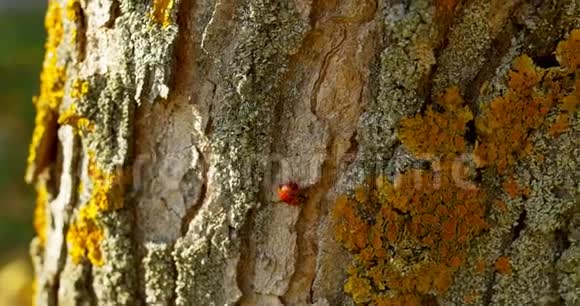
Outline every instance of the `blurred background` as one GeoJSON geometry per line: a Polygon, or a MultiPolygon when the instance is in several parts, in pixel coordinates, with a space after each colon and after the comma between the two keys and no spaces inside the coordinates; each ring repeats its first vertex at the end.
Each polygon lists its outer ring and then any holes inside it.
{"type": "Polygon", "coordinates": [[[31,305],[32,272],[28,252],[29,242],[33,236],[32,219],[34,203],[33,188],[25,184],[23,180],[29,141],[33,126],[34,112],[31,98],[38,93],[40,68],[42,63],[45,34],[43,23],[46,0],[0,0],[0,251],[0,305],[31,305]]]}

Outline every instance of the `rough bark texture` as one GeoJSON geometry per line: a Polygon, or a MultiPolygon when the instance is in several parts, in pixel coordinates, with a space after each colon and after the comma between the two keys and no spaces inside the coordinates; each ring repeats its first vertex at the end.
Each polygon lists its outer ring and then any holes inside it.
{"type": "Polygon", "coordinates": [[[48,36],[27,175],[38,191],[35,225],[38,234],[30,247],[36,270],[36,305],[336,305],[347,304],[398,305],[430,304],[451,305],[506,305],[525,304],[578,305],[580,301],[580,214],[578,206],[578,143],[580,127],[577,105],[580,80],[580,27],[580,4],[574,0],[534,1],[508,0],[499,1],[279,0],[50,0],[46,20],[48,36]],[[276,186],[293,180],[301,187],[301,204],[294,206],[283,204],[276,195],[276,186]],[[455,179],[459,173],[465,186],[448,185],[447,170],[455,179]],[[426,212],[412,205],[434,208],[426,212]]]}

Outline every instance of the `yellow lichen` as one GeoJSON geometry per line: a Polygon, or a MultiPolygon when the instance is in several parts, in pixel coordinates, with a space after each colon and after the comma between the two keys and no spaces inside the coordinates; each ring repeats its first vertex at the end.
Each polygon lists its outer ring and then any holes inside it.
{"type": "Polygon", "coordinates": [[[31,182],[36,175],[42,168],[46,166],[48,155],[52,147],[53,140],[55,136],[56,120],[56,114],[64,94],[64,87],[66,76],[64,68],[58,66],[57,59],[57,47],[61,44],[63,33],[63,26],[61,16],[61,10],[57,1],[49,1],[45,22],[45,26],[47,31],[47,40],[45,44],[46,51],[40,78],[40,92],[39,96],[33,99],[36,110],[35,125],[32,136],[27,162],[26,181],[31,182]]]}
{"type": "Polygon", "coordinates": [[[174,4],[174,0],[153,0],[153,7],[150,16],[155,22],[159,24],[163,27],[166,27],[170,25],[172,21],[171,19],[171,15],[174,4]]]}
{"type": "Polygon", "coordinates": [[[73,98],[77,99],[87,95],[89,91],[89,85],[88,81],[80,79],[75,79],[72,84],[72,86],[70,96],[73,98]]]}
{"type": "Polygon", "coordinates": [[[94,131],[94,124],[87,118],[81,115],[79,115],[76,109],[76,104],[72,104],[70,107],[61,113],[58,119],[58,124],[63,125],[69,125],[73,126],[76,130],[85,133],[94,131]]]}
{"type": "Polygon", "coordinates": [[[123,208],[123,190],[122,183],[117,175],[109,173],[98,167],[93,154],[90,154],[89,170],[89,174],[92,184],[92,191],[90,200],[80,210],[76,219],[71,225],[67,234],[67,241],[69,244],[69,252],[74,262],[79,263],[85,256],[93,265],[100,266],[104,264],[104,260],[100,246],[102,240],[104,236],[102,227],[99,221],[100,215],[107,212],[118,209],[123,208]]]}
{"type": "Polygon", "coordinates": [[[99,211],[105,212],[119,209],[123,207],[123,183],[121,180],[120,176],[114,173],[109,173],[99,167],[94,159],[89,164],[89,175],[92,181],[92,193],[90,203],[99,209],[99,211]]]}
{"type": "MultiPolygon", "coordinates": [[[[63,33],[63,26],[62,22],[61,9],[58,1],[49,1],[48,5],[47,12],[45,19],[45,27],[47,31],[47,41],[45,46],[47,53],[53,53],[60,43],[62,39],[63,33]]],[[[46,54],[49,55],[53,54],[46,54]]]]}
{"type": "Polygon", "coordinates": [[[39,239],[41,247],[45,246],[46,242],[48,226],[47,214],[48,214],[49,193],[44,182],[41,181],[36,184],[36,204],[35,206],[33,223],[36,234],[39,239]]]}
{"type": "Polygon", "coordinates": [[[66,15],[68,19],[74,22],[78,21],[79,15],[80,1],[78,0],[68,0],[66,6],[66,15]]]}
{"type": "Polygon", "coordinates": [[[371,297],[371,293],[372,289],[369,279],[354,277],[350,277],[347,281],[345,285],[345,292],[353,292],[353,299],[360,303],[369,301],[371,297]]]}
{"type": "Polygon", "coordinates": [[[92,264],[98,266],[102,266],[104,263],[100,247],[100,243],[103,238],[103,231],[97,220],[98,216],[98,210],[93,206],[89,204],[80,209],[78,217],[71,225],[67,233],[67,241],[69,245],[69,253],[73,261],[78,264],[83,258],[87,257],[92,264]]]}

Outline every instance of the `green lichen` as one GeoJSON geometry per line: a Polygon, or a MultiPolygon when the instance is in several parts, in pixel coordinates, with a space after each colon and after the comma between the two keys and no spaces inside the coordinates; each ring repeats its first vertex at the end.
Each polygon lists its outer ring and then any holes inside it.
{"type": "Polygon", "coordinates": [[[448,47],[444,49],[441,55],[437,60],[437,71],[434,78],[432,91],[435,96],[447,88],[454,86],[459,86],[460,93],[463,94],[467,86],[475,77],[482,67],[485,62],[485,53],[489,50],[494,34],[492,20],[490,20],[492,3],[488,1],[471,1],[463,10],[464,14],[458,23],[452,27],[448,40],[449,40],[448,47]]]}
{"type": "MultiPolygon", "coordinates": [[[[173,255],[175,262],[177,274],[176,286],[175,290],[176,296],[175,304],[181,306],[189,305],[193,301],[200,304],[209,305],[221,305],[227,302],[224,283],[226,262],[223,254],[216,247],[212,245],[213,242],[201,237],[185,237],[177,241],[173,255]]],[[[211,233],[215,238],[225,240],[230,238],[224,236],[223,230],[220,234],[215,232],[211,233]]]]}
{"type": "Polygon", "coordinates": [[[224,292],[224,287],[236,288],[234,275],[225,271],[235,263],[240,243],[235,237],[245,223],[249,211],[260,206],[258,196],[270,153],[274,115],[272,110],[279,101],[281,84],[287,68],[289,54],[297,50],[307,28],[307,22],[301,19],[292,2],[282,1],[253,1],[237,8],[235,19],[240,22],[231,62],[219,63],[219,73],[223,79],[224,94],[216,105],[212,145],[214,158],[211,162],[217,170],[211,181],[216,181],[220,196],[212,205],[218,205],[222,211],[213,216],[207,216],[201,224],[195,224],[207,238],[189,234],[177,243],[174,253],[178,276],[176,287],[177,295],[176,304],[182,305],[192,301],[201,304],[216,304],[233,303],[240,297],[235,288],[232,292],[224,292]],[[227,286],[222,285],[227,280],[234,282],[227,286]]]}
{"type": "Polygon", "coordinates": [[[125,166],[131,159],[132,146],[133,114],[135,107],[135,102],[132,97],[133,91],[127,88],[129,84],[125,84],[121,78],[117,76],[112,76],[105,81],[101,78],[96,78],[91,81],[92,85],[92,89],[88,96],[78,101],[75,110],[75,117],[86,119],[89,130],[97,130],[97,133],[87,133],[85,139],[89,149],[93,151],[95,159],[104,170],[111,172],[116,168],[125,166]]]}
{"type": "Polygon", "coordinates": [[[562,255],[557,264],[558,273],[559,293],[561,298],[565,301],[567,305],[574,305],[580,303],[580,292],[578,292],[578,288],[580,288],[580,272],[577,270],[580,265],[580,244],[576,240],[562,255]]]}
{"type": "Polygon", "coordinates": [[[218,181],[223,181],[223,193],[234,202],[227,210],[229,221],[234,228],[240,229],[248,210],[258,205],[256,196],[260,188],[260,182],[264,174],[265,162],[268,158],[272,141],[270,132],[273,127],[273,108],[276,104],[280,95],[278,91],[287,66],[289,53],[298,47],[306,29],[306,24],[299,17],[292,4],[281,1],[257,1],[239,11],[241,23],[243,30],[239,34],[240,41],[236,47],[233,67],[222,66],[222,73],[227,78],[225,100],[219,110],[214,124],[215,128],[213,146],[216,156],[215,164],[219,165],[218,181]]]}
{"type": "Polygon", "coordinates": [[[135,262],[135,251],[133,246],[131,226],[133,222],[130,211],[122,209],[104,214],[99,220],[103,227],[103,239],[100,244],[102,255],[105,260],[104,266],[97,266],[93,267],[93,274],[94,290],[98,301],[109,301],[114,305],[126,305],[128,306],[137,304],[137,274],[135,262]]]}
{"type": "Polygon", "coordinates": [[[175,268],[171,254],[173,246],[165,244],[148,243],[145,245],[146,253],[143,259],[143,264],[145,268],[145,276],[144,274],[146,303],[150,305],[165,305],[170,304],[174,296],[176,273],[175,268]]]}
{"type": "Polygon", "coordinates": [[[495,282],[493,289],[496,293],[492,296],[492,303],[500,305],[511,305],[520,303],[525,305],[536,304],[544,305],[549,304],[556,303],[559,298],[558,293],[553,286],[554,266],[555,257],[557,253],[557,247],[552,236],[548,234],[544,234],[540,232],[534,232],[531,230],[522,233],[520,238],[513,242],[510,250],[507,255],[511,264],[508,271],[504,272],[500,269],[496,275],[495,282]]]}
{"type": "Polygon", "coordinates": [[[359,135],[361,146],[357,161],[367,174],[377,171],[382,172],[387,166],[388,160],[392,155],[395,142],[394,129],[398,121],[403,117],[417,112],[422,105],[425,92],[425,84],[435,62],[434,53],[440,42],[438,38],[442,29],[436,26],[435,14],[436,9],[432,1],[412,1],[407,9],[403,4],[397,5],[385,11],[386,36],[389,42],[380,55],[379,71],[375,72],[378,79],[378,95],[376,100],[371,102],[369,111],[362,121],[359,135]]]}

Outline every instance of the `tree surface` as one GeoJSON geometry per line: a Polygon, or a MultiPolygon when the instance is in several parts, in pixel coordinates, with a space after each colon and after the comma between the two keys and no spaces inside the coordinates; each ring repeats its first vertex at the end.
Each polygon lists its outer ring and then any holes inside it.
{"type": "Polygon", "coordinates": [[[574,0],[531,1],[387,0],[342,1],[220,0],[50,0],[46,16],[47,40],[39,93],[34,100],[36,115],[25,179],[36,187],[35,230],[31,251],[35,269],[35,300],[37,305],[576,305],[580,302],[580,213],[578,201],[580,46],[580,4],[574,0]],[[277,186],[294,182],[299,190],[290,189],[291,206],[279,200],[277,186]]]}

